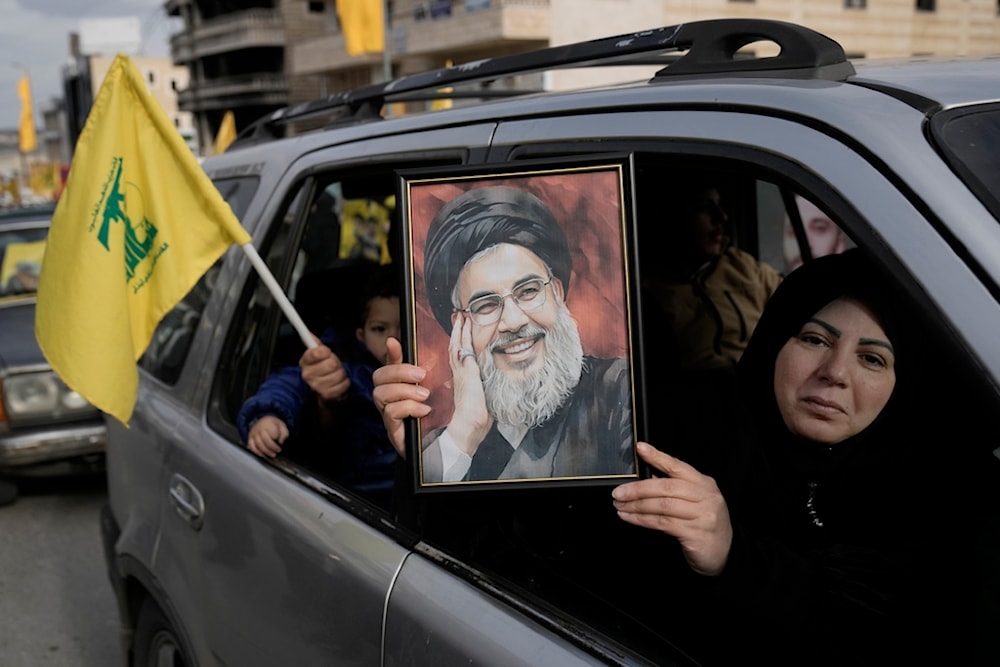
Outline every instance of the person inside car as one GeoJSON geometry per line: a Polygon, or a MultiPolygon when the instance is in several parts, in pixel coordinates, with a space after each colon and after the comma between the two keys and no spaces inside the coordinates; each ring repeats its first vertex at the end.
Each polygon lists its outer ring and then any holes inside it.
{"type": "Polygon", "coordinates": [[[723,185],[732,176],[711,170],[687,170],[683,173],[655,169],[638,174],[644,185],[638,200],[640,220],[660,223],[640,226],[639,251],[642,302],[647,318],[657,320],[656,330],[643,352],[647,367],[658,369],[663,381],[646,384],[647,405],[670,405],[687,418],[674,420],[651,420],[647,437],[657,442],[672,442],[676,454],[697,467],[712,468],[725,451],[702,446],[703,424],[724,430],[731,422],[732,406],[739,401],[734,371],[767,302],[783,278],[774,268],[737,246],[731,238],[740,232],[726,210],[723,185]]]}
{"type": "Polygon", "coordinates": [[[916,348],[919,335],[902,311],[885,278],[857,249],[811,261],[787,276],[766,307],[738,367],[746,414],[732,415],[752,435],[730,469],[711,471],[719,480],[644,442],[637,445],[640,456],[656,471],[652,478],[620,485],[612,492],[614,505],[623,521],[674,537],[692,573],[692,594],[685,600],[669,582],[674,604],[696,606],[713,621],[708,637],[710,665],[765,660],[770,664],[913,664],[945,658],[949,664],[966,664],[960,658],[973,644],[976,583],[962,581],[975,568],[976,536],[983,523],[981,494],[995,482],[997,462],[985,449],[977,463],[961,463],[963,450],[950,446],[947,461],[936,455],[931,419],[919,419],[921,400],[934,404],[931,379],[920,377],[924,358],[916,348]],[[990,483],[977,475],[994,475],[990,483]]]}
{"type": "MultiPolygon", "coordinates": [[[[306,458],[328,462],[337,480],[387,506],[391,495],[396,454],[387,439],[382,421],[372,402],[372,374],[386,357],[386,339],[400,334],[400,304],[394,271],[387,265],[376,268],[364,291],[364,305],[354,340],[343,344],[337,340],[336,330],[331,327],[318,339],[321,344],[304,352],[298,365],[284,368],[269,376],[254,395],[245,401],[237,417],[239,433],[251,451],[262,457],[276,458],[291,434],[313,428],[334,441],[325,453],[305,452],[306,458]]],[[[314,436],[303,445],[311,449],[318,447],[314,436]]]]}
{"type": "MultiPolygon", "coordinates": [[[[642,263],[642,290],[663,317],[672,341],[672,363],[685,370],[731,370],[738,361],[769,298],[782,279],[775,269],[733,244],[728,213],[724,207],[717,174],[695,172],[663,178],[663,186],[645,190],[657,193],[656,203],[657,217],[667,217],[657,228],[657,239],[642,239],[642,253],[653,247],[658,256],[642,263]],[[669,203],[666,216],[662,213],[664,201],[669,203]]],[[[646,210],[640,216],[651,217],[654,211],[646,210]]]]}
{"type": "Polygon", "coordinates": [[[41,267],[38,262],[25,260],[16,263],[13,274],[9,277],[2,291],[3,294],[10,295],[33,293],[37,291],[41,267]]]}
{"type": "MultiPolygon", "coordinates": [[[[565,303],[573,263],[565,234],[549,208],[531,192],[505,185],[471,189],[445,204],[431,222],[425,247],[424,275],[430,307],[441,328],[450,333],[449,358],[454,384],[454,412],[447,426],[428,434],[423,443],[422,468],[425,483],[624,474],[634,470],[627,360],[585,354],[577,324],[565,303]]],[[[393,407],[383,411],[395,444],[402,449],[401,424],[406,416],[427,416],[422,406],[414,405],[428,397],[408,380],[417,367],[397,363],[380,369],[375,376],[378,405],[401,401],[402,412],[393,407]],[[420,414],[405,414],[412,407],[420,414]]]]}

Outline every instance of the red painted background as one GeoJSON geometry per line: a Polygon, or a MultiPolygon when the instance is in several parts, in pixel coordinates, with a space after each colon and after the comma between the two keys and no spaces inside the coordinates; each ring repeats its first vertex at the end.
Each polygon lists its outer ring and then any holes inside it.
{"type": "Polygon", "coordinates": [[[579,326],[584,352],[595,356],[619,357],[628,355],[628,328],[625,259],[619,169],[615,167],[591,171],[536,174],[513,177],[453,180],[445,182],[418,182],[410,185],[409,202],[413,252],[413,275],[416,334],[416,362],[430,372],[425,384],[432,392],[429,403],[433,408],[431,415],[422,421],[422,431],[426,433],[449,420],[452,409],[451,375],[447,358],[449,334],[442,329],[431,312],[423,282],[424,249],[429,225],[442,206],[464,192],[474,188],[497,185],[513,186],[531,192],[548,206],[566,234],[572,255],[572,273],[566,296],[568,308],[579,326]]]}

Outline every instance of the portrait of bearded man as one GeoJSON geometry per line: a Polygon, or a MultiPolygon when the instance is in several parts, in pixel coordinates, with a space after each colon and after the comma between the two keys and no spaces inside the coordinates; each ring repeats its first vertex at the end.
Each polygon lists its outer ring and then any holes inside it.
{"type": "Polygon", "coordinates": [[[448,201],[431,220],[424,247],[423,284],[433,317],[448,336],[448,357],[454,409],[448,422],[422,435],[420,476],[424,484],[630,475],[636,467],[631,381],[627,358],[586,354],[577,322],[566,303],[572,272],[572,257],[565,232],[549,208],[537,196],[521,188],[499,185],[473,188],[448,201]]]}

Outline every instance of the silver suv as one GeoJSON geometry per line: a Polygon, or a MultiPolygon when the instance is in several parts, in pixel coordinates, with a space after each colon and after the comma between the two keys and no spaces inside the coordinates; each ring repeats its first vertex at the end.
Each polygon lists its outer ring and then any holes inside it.
{"type": "MultiPolygon", "coordinates": [[[[404,182],[415,172],[443,180],[517,172],[560,171],[602,163],[621,164],[638,435],[656,442],[676,442],[728,424],[721,393],[707,393],[704,380],[663,357],[664,322],[638,286],[645,268],[671,261],[665,249],[673,204],[666,183],[697,168],[716,174],[728,217],[728,234],[744,250],[784,274],[819,255],[857,245],[879,260],[926,322],[928,391],[951,426],[924,434],[945,458],[997,445],[1000,390],[1000,59],[849,62],[837,43],[798,25],[756,20],[720,20],[663,28],[409,76],[276,112],[245,131],[225,154],[207,159],[203,166],[254,238],[254,243],[312,331],[349,326],[360,276],[387,257],[400,260],[400,291],[412,316],[404,182]],[[578,91],[516,95],[508,83],[549,68],[637,64],[645,74],[638,83],[578,91]],[[449,110],[380,116],[391,103],[414,105],[444,95],[456,100],[449,110]],[[759,42],[777,42],[780,55],[757,59],[745,49],[759,42]],[[310,123],[323,128],[283,138],[287,125],[310,123]],[[347,220],[350,207],[378,213],[347,220]]],[[[236,421],[241,405],[273,370],[296,363],[303,346],[243,254],[229,252],[160,326],[143,360],[138,404],[129,430],[110,420],[107,450],[109,505],[101,518],[110,577],[118,602],[129,665],[458,665],[697,664],[702,641],[727,642],[711,635],[712,618],[694,618],[673,602],[670,581],[655,581],[638,563],[660,543],[637,543],[613,513],[608,485],[562,485],[500,490],[459,486],[440,493],[423,492],[410,464],[400,461],[391,504],[378,504],[337,479],[307,432],[275,460],[256,457],[241,442],[236,421]]],[[[955,641],[956,657],[970,648],[951,635],[958,609],[946,608],[928,624],[955,641]]],[[[927,460],[928,493],[934,493],[935,460],[927,460]]],[[[949,540],[947,526],[926,526],[949,540]]]]}

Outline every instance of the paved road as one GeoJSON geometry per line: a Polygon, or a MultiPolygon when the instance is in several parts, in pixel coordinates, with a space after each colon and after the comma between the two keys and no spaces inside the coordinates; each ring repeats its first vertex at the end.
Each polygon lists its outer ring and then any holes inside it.
{"type": "Polygon", "coordinates": [[[117,612],[106,574],[101,548],[98,513],[107,496],[102,478],[60,484],[36,483],[22,487],[22,495],[15,505],[0,507],[0,667],[119,667],[122,663],[118,640],[117,612]]]}

